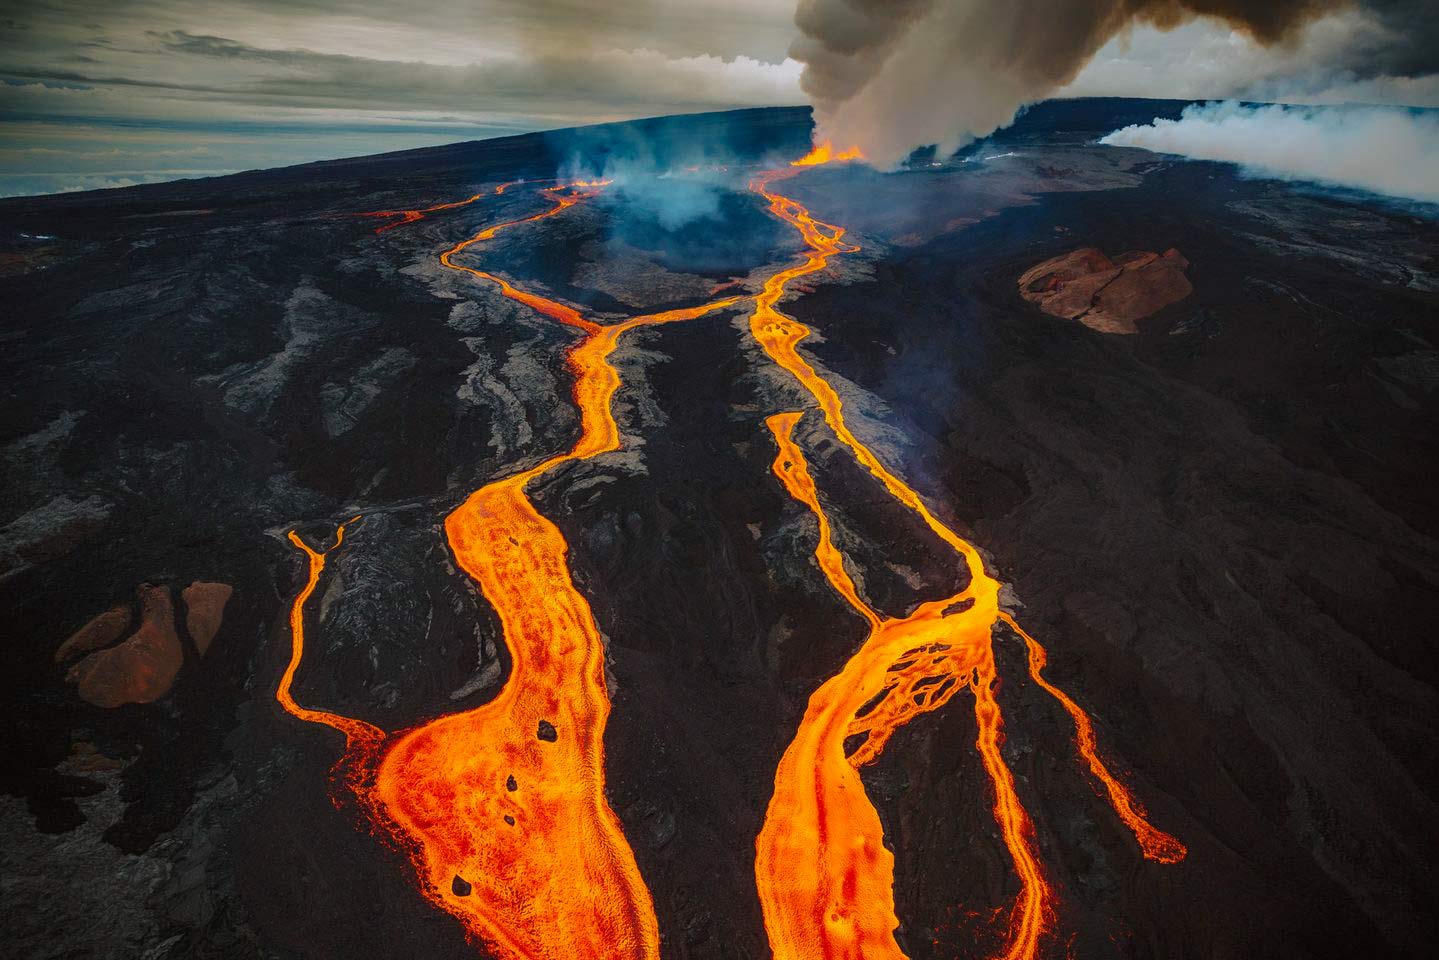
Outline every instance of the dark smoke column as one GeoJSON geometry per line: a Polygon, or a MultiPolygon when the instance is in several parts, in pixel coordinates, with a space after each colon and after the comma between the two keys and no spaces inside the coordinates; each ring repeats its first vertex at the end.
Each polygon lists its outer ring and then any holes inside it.
{"type": "Polygon", "coordinates": [[[1020,106],[1043,98],[1072,79],[1108,40],[1137,22],[1169,29],[1197,16],[1220,18],[1265,44],[1286,39],[1311,20],[1351,5],[1343,0],[957,0],[799,0],[795,20],[801,33],[789,54],[806,65],[801,84],[815,106],[818,142],[830,139],[838,149],[856,144],[876,167],[893,167],[918,146],[938,145],[947,153],[1010,122],[1020,106]]]}

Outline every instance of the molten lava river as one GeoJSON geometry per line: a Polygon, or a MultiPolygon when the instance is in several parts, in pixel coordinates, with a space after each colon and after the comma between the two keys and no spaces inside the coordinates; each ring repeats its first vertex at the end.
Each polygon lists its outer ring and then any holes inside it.
{"type": "MultiPolygon", "coordinates": [[[[492,225],[442,252],[439,261],[582,335],[567,353],[581,429],[573,448],[476,489],[444,522],[450,549],[496,611],[513,664],[507,681],[491,702],[396,732],[297,704],[291,690],[304,655],[306,606],[351,521],[339,526],[329,550],[315,549],[291,531],[290,540],[308,558],[308,576],[291,609],[292,656],[276,690],[277,702],[294,717],[340,730],[348,745],[336,769],[372,821],[410,855],[424,896],[452,914],[498,957],[557,960],[660,957],[660,941],[652,899],[605,793],[604,734],[609,711],[602,640],[589,604],[572,581],[562,532],[536,509],[526,493],[528,482],[562,464],[619,449],[621,438],[611,407],[621,377],[609,358],[630,329],[695,319],[752,298],[734,296],[605,325],[471,264],[473,249],[510,229],[551,217],[594,196],[606,183],[570,181],[539,190],[550,205],[536,215],[492,225]]],[[[802,412],[777,412],[766,420],[778,449],[772,470],[782,485],[818,522],[815,557],[830,585],[869,627],[868,637],[843,668],[815,691],[775,774],[773,792],[756,846],[755,875],[774,958],[898,958],[891,855],[858,774],[902,724],[967,690],[974,702],[979,757],[993,790],[993,813],[1019,881],[1018,897],[1009,910],[1003,958],[1035,958],[1052,917],[1054,892],[1046,881],[1029,819],[1001,750],[1003,736],[992,635],[1001,622],[1027,643],[1030,674],[1074,719],[1077,751],[1148,859],[1172,864],[1187,853],[1180,842],[1150,825],[1141,807],[1100,759],[1091,722],[1081,707],[1043,676],[1046,651],[998,606],[999,583],[986,572],[978,550],[932,514],[919,494],[886,467],[847,425],[839,395],[796,349],[810,330],[776,308],[794,280],[823,270],[831,258],[858,250],[838,227],[818,221],[798,202],[773,188],[805,166],[857,158],[825,144],[787,169],[760,173],[750,187],[807,246],[801,261],[773,274],[754,298],[748,326],[758,345],[808,392],[828,429],[897,504],[915,513],[967,566],[965,588],[897,620],[881,616],[861,598],[837,549],[811,473],[793,434],[802,412]]],[[[376,211],[381,232],[505,192],[506,184],[464,200],[414,210],[376,211]]]]}

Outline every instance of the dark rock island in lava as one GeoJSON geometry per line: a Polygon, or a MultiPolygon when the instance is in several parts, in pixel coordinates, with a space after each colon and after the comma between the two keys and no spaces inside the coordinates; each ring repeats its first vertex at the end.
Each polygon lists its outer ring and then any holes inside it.
{"type": "Polygon", "coordinates": [[[1431,491],[1439,466],[1439,222],[1434,211],[1096,143],[1108,131],[1180,112],[1180,103],[1080,99],[1043,104],[962,155],[885,174],[850,163],[790,166],[811,147],[808,110],[749,110],[553,132],[170,184],[0,202],[5,423],[0,440],[0,595],[9,636],[1,825],[7,953],[25,957],[785,959],[801,956],[952,958],[1424,957],[1437,936],[1432,880],[1439,865],[1439,505],[1431,491]]]}

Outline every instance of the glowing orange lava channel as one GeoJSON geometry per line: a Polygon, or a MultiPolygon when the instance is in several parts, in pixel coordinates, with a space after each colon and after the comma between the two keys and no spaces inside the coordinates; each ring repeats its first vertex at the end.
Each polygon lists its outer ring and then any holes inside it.
{"type": "MultiPolygon", "coordinates": [[[[1031,677],[1062,704],[1076,724],[1078,748],[1122,819],[1132,828],[1146,857],[1168,863],[1183,859],[1182,843],[1151,826],[1124,786],[1108,770],[1096,752],[1092,723],[1076,703],[1042,677],[1045,650],[998,607],[999,583],[987,573],[977,549],[933,515],[921,497],[890,470],[849,430],[838,393],[796,350],[810,329],[775,309],[791,281],[824,269],[832,256],[857,251],[843,229],[814,219],[802,204],[771,189],[772,184],[798,171],[771,171],[751,182],[774,215],[797,229],[807,246],[803,261],[769,278],[750,317],[750,331],[769,357],[794,376],[812,396],[830,430],[895,500],[919,516],[930,530],[965,562],[969,582],[955,596],[922,604],[904,619],[885,619],[864,603],[844,567],[803,455],[791,437],[800,413],[776,414],[767,421],[780,450],[773,469],[791,496],[808,507],[821,526],[815,558],[830,584],[869,626],[869,636],[843,668],[812,694],[803,719],[776,772],[774,790],[757,843],[756,875],[767,933],[776,960],[904,957],[892,933],[898,925],[893,902],[893,855],[885,848],[879,817],[866,796],[857,769],[877,757],[894,731],[918,714],[940,707],[964,686],[973,694],[977,729],[976,746],[994,793],[993,813],[1020,884],[1007,924],[1004,960],[1033,960],[1052,921],[1054,892],[1044,877],[1030,820],[1002,754],[1003,718],[995,694],[997,679],[992,633],[997,621],[1010,625],[1028,644],[1031,677]]],[[[805,158],[804,166],[831,160],[827,152],[805,158]]]]}
{"type": "MultiPolygon", "coordinates": [[[[423,208],[368,211],[358,215],[369,218],[388,219],[393,221],[376,228],[374,232],[378,235],[399,227],[422,220],[429,214],[447,211],[464,207],[490,196],[502,195],[510,188],[522,183],[549,183],[554,181],[549,179],[527,181],[517,180],[499,184],[491,190],[477,193],[465,199],[442,203],[423,208]]],[[[595,185],[581,181],[571,181],[570,186],[582,186],[595,185]]]]}
{"type": "Polygon", "coordinates": [[[294,700],[291,692],[294,679],[303,658],[305,640],[304,629],[304,607],[316,588],[329,553],[342,545],[347,527],[361,518],[357,517],[337,528],[334,542],[328,549],[321,551],[308,546],[295,531],[289,531],[288,540],[308,556],[307,581],[293,602],[290,614],[290,623],[292,643],[290,660],[277,686],[276,699],[287,712],[309,722],[322,724],[344,733],[348,749],[370,754],[385,734],[380,729],[364,722],[332,713],[304,708],[294,700]]]}
{"type": "MultiPolygon", "coordinates": [[[[530,480],[564,462],[592,457],[619,448],[619,432],[610,407],[620,376],[608,360],[620,336],[636,327],[686,320],[734,304],[735,297],[695,307],[642,316],[609,327],[575,323],[589,335],[569,353],[582,434],[572,450],[477,491],[446,519],[446,533],[458,563],[479,585],[499,615],[513,663],[509,680],[496,698],[475,710],[443,717],[404,735],[387,752],[377,774],[377,798],[420,850],[416,860],[438,901],[471,923],[486,940],[522,957],[658,957],[658,934],[652,902],[615,816],[606,803],[603,734],[610,707],[603,673],[604,646],[587,601],[573,586],[566,560],[568,546],[559,530],[536,510],[523,489],[530,480]],[[474,884],[474,894],[458,898],[450,887],[454,875],[474,884]],[[553,741],[540,736],[542,722],[555,732],[553,741]]],[[[561,318],[570,309],[550,302],[543,312],[561,318]]],[[[505,293],[534,307],[533,296],[505,293]]]]}
{"type": "MultiPolygon", "coordinates": [[[[587,601],[573,585],[566,558],[568,545],[558,528],[536,510],[524,491],[529,481],[563,463],[619,449],[620,435],[610,407],[621,378],[609,359],[622,335],[635,328],[687,320],[731,306],[742,298],[732,297],[601,326],[564,304],[517,288],[501,277],[457,261],[455,257],[506,228],[555,215],[592,193],[600,182],[547,188],[553,206],[542,213],[485,229],[441,254],[443,265],[499,285],[501,293],[585,334],[567,353],[582,430],[572,449],[479,489],[445,519],[446,534],[458,564],[477,582],[498,615],[512,660],[510,677],[495,699],[475,709],[444,716],[393,737],[384,748],[365,799],[376,820],[410,851],[425,893],[504,958],[658,958],[659,938],[652,900],[605,794],[604,732],[610,708],[604,673],[604,644],[587,601]]],[[[303,646],[298,639],[280,702],[298,717],[337,726],[338,717],[298,708],[287,692],[303,646]]],[[[302,631],[301,609],[324,563],[311,552],[311,579],[296,602],[291,629],[302,631]]]]}
{"type": "MultiPolygon", "coordinates": [[[[391,736],[361,721],[299,706],[290,691],[304,652],[304,606],[315,590],[328,555],[289,535],[309,559],[309,578],[292,606],[292,657],[276,691],[277,701],[295,716],[345,733],[350,782],[369,812],[412,856],[424,892],[504,958],[657,958],[659,946],[653,904],[604,791],[604,730],[610,706],[605,683],[603,642],[586,599],[573,587],[564,537],[525,495],[528,482],[563,463],[619,449],[620,435],[610,407],[621,378],[609,359],[622,335],[633,328],[691,319],[733,305],[739,296],[601,326],[573,308],[456,259],[507,228],[553,216],[591,195],[604,183],[570,183],[543,190],[552,205],[540,213],[487,228],[440,254],[442,265],[497,285],[502,294],[581,333],[568,355],[582,430],[572,449],[476,490],[445,521],[447,537],[458,564],[477,582],[499,616],[513,665],[508,681],[492,702],[391,736]]],[[[788,492],[812,511],[820,527],[815,556],[827,580],[869,627],[869,636],[841,671],[816,690],[776,773],[774,791],[757,844],[756,873],[767,933],[776,958],[898,958],[892,858],[856,771],[878,756],[894,731],[920,713],[940,707],[963,687],[974,695],[978,752],[994,792],[993,813],[1021,885],[1006,924],[1005,960],[1033,959],[1052,920],[1053,892],[1043,876],[1030,820],[1001,751],[1003,721],[995,693],[994,625],[1002,620],[1027,643],[1030,677],[1060,702],[1075,724],[1078,750],[1148,858],[1171,863],[1186,856],[1183,844],[1147,823],[1144,812],[1099,758],[1092,724],[1082,708],[1045,678],[1046,651],[998,606],[999,583],[988,574],[976,549],[945,524],[848,429],[839,395],[796,350],[810,330],[776,308],[793,280],[823,270],[832,256],[857,251],[838,227],[815,220],[803,205],[770,189],[803,166],[858,156],[823,146],[792,169],[764,174],[751,183],[777,217],[797,229],[808,248],[801,262],[771,276],[756,299],[749,328],[766,353],[810,392],[831,431],[895,500],[913,512],[965,562],[969,581],[955,596],[923,604],[904,619],[885,618],[865,604],[844,566],[803,454],[792,438],[800,413],[778,413],[767,420],[779,449],[773,470],[788,492]]],[[[386,213],[412,223],[426,213],[474,202],[386,213]]]]}

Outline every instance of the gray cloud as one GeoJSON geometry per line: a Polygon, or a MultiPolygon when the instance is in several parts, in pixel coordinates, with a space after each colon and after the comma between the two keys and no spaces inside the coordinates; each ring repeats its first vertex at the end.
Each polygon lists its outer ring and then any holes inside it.
{"type": "MultiPolygon", "coordinates": [[[[401,22],[353,22],[357,11],[385,9],[397,17],[396,6],[364,3],[329,9],[344,22],[333,24],[320,14],[323,4],[278,5],[251,0],[258,20],[249,27],[228,21],[233,5],[215,5],[213,20],[242,32],[200,31],[185,25],[196,17],[190,8],[153,3],[115,4],[96,25],[78,26],[68,17],[57,24],[54,7],[85,7],[89,4],[40,4],[32,30],[41,40],[6,30],[1,45],[10,78],[91,87],[137,87],[265,107],[372,107],[378,96],[386,107],[415,112],[441,108],[473,116],[523,115],[540,125],[551,117],[582,122],[597,115],[606,118],[648,108],[658,112],[794,101],[793,69],[744,55],[723,55],[732,37],[703,50],[696,37],[657,30],[645,45],[631,42],[639,21],[638,11],[675,4],[636,0],[607,6],[614,21],[574,20],[578,4],[547,0],[526,5],[528,20],[519,16],[520,4],[493,3],[498,23],[484,31],[490,48],[429,35],[431,30],[454,30],[433,8],[401,22]],[[275,33],[313,40],[315,44],[261,42],[275,33]],[[495,46],[498,33],[510,34],[510,45],[495,46]],[[283,10],[292,19],[269,22],[283,10]]],[[[159,98],[134,104],[134,115],[164,115],[171,105],[159,98]]]]}
{"type": "Polygon", "coordinates": [[[1071,83],[1057,91],[1056,96],[1126,96],[1140,90],[1157,97],[1203,100],[1230,98],[1305,103],[1370,103],[1439,106],[1439,74],[1392,75],[1363,60],[1356,51],[1383,46],[1388,29],[1356,8],[1312,23],[1295,42],[1269,47],[1237,40],[1228,29],[1200,19],[1167,32],[1140,28],[1107,43],[1071,83]]]}
{"type": "Polygon", "coordinates": [[[296,50],[259,48],[224,38],[176,31],[156,37],[162,48],[176,54],[219,61],[243,69],[247,64],[284,68],[258,74],[230,87],[204,87],[204,92],[265,106],[342,107],[362,102],[369,108],[424,110],[464,108],[479,102],[531,117],[595,118],[649,111],[678,112],[791,100],[788,84],[775,84],[763,65],[745,57],[728,62],[712,56],[673,59],[652,50],[613,50],[500,59],[460,66],[296,50]]]}
{"type": "Polygon", "coordinates": [[[279,164],[639,116],[800,102],[797,65],[784,60],[790,10],[767,0],[615,0],[600,5],[576,0],[446,0],[414,4],[360,0],[41,0],[16,9],[0,25],[0,124],[7,141],[24,140],[53,148],[43,167],[35,166],[38,153],[0,152],[0,188],[19,193],[56,185],[56,174],[97,175],[90,157],[92,144],[143,128],[155,150],[127,160],[172,171],[163,149],[199,135],[211,146],[214,170],[279,164]],[[252,140],[229,135],[245,124],[252,140]]]}
{"type": "Polygon", "coordinates": [[[1380,76],[1413,77],[1439,73],[1439,11],[1432,0],[1361,0],[1359,6],[1381,27],[1381,32],[1357,39],[1349,48],[1344,59],[1343,68],[1365,79],[1380,76]]]}

